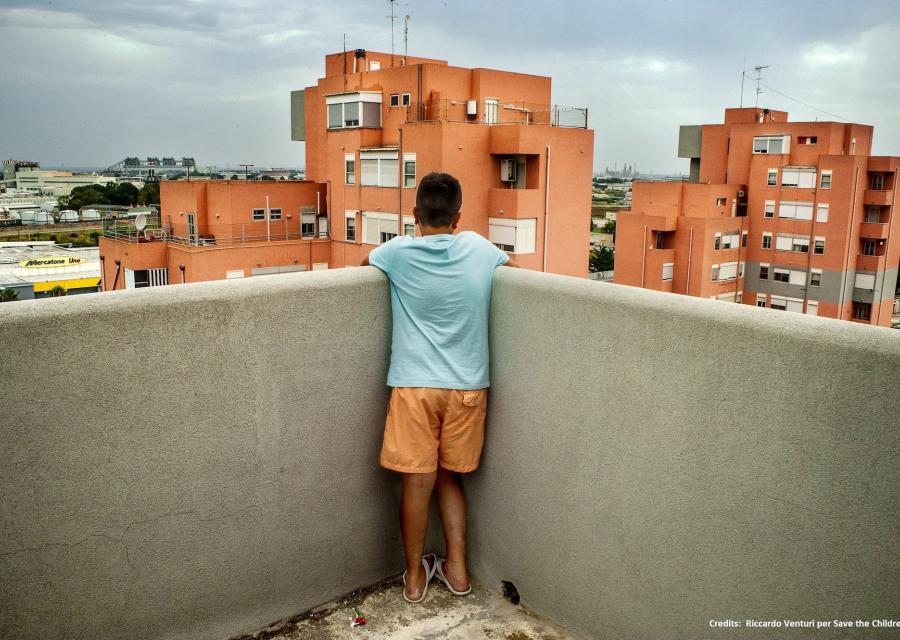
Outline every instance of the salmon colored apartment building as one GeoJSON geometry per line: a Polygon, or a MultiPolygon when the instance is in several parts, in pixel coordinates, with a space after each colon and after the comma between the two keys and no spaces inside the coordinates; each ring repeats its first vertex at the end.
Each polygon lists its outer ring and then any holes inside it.
{"type": "Polygon", "coordinates": [[[635,182],[631,209],[618,215],[614,283],[890,327],[900,252],[900,222],[893,213],[900,157],[871,156],[873,127],[857,124],[829,122],[788,122],[787,112],[755,108],[726,109],[724,124],[680,127],[679,156],[691,159],[689,182],[635,182]]]}
{"type": "Polygon", "coordinates": [[[376,246],[400,234],[416,235],[413,211],[418,178],[434,170],[458,176],[464,190],[460,230],[475,230],[511,254],[526,268],[582,277],[588,273],[593,131],[587,128],[587,110],[551,105],[551,78],[496,70],[451,67],[444,61],[357,50],[325,56],[326,74],[315,86],[291,93],[291,137],[306,142],[306,181],[162,181],[160,219],[110,223],[100,241],[104,290],[221,279],[357,265],[376,246]]]}

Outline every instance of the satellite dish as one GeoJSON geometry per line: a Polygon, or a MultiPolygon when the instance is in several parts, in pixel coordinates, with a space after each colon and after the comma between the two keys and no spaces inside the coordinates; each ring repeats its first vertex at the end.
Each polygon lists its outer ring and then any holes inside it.
{"type": "Polygon", "coordinates": [[[134,225],[138,231],[143,231],[146,227],[148,223],[148,219],[146,213],[141,213],[136,216],[134,221],[134,225]]]}

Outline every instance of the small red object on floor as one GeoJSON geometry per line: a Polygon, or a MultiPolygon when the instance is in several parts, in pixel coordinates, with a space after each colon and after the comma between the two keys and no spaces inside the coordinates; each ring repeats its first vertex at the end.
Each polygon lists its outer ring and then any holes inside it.
{"type": "Polygon", "coordinates": [[[366,619],[356,607],[353,607],[355,614],[356,612],[356,617],[351,626],[352,627],[366,624],[366,619]]]}

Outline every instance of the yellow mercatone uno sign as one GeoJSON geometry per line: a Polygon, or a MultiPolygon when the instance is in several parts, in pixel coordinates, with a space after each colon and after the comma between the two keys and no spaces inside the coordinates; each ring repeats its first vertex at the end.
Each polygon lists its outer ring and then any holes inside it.
{"type": "Polygon", "coordinates": [[[86,262],[84,258],[72,256],[51,256],[49,257],[35,258],[22,261],[19,263],[19,267],[32,268],[65,267],[82,265],[86,262]]]}

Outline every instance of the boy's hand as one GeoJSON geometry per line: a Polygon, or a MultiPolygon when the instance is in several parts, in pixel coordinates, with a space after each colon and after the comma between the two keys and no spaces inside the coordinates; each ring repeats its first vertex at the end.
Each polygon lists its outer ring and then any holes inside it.
{"type": "Polygon", "coordinates": [[[511,256],[510,256],[508,260],[503,266],[511,267],[515,268],[519,268],[519,266],[511,256]]]}

